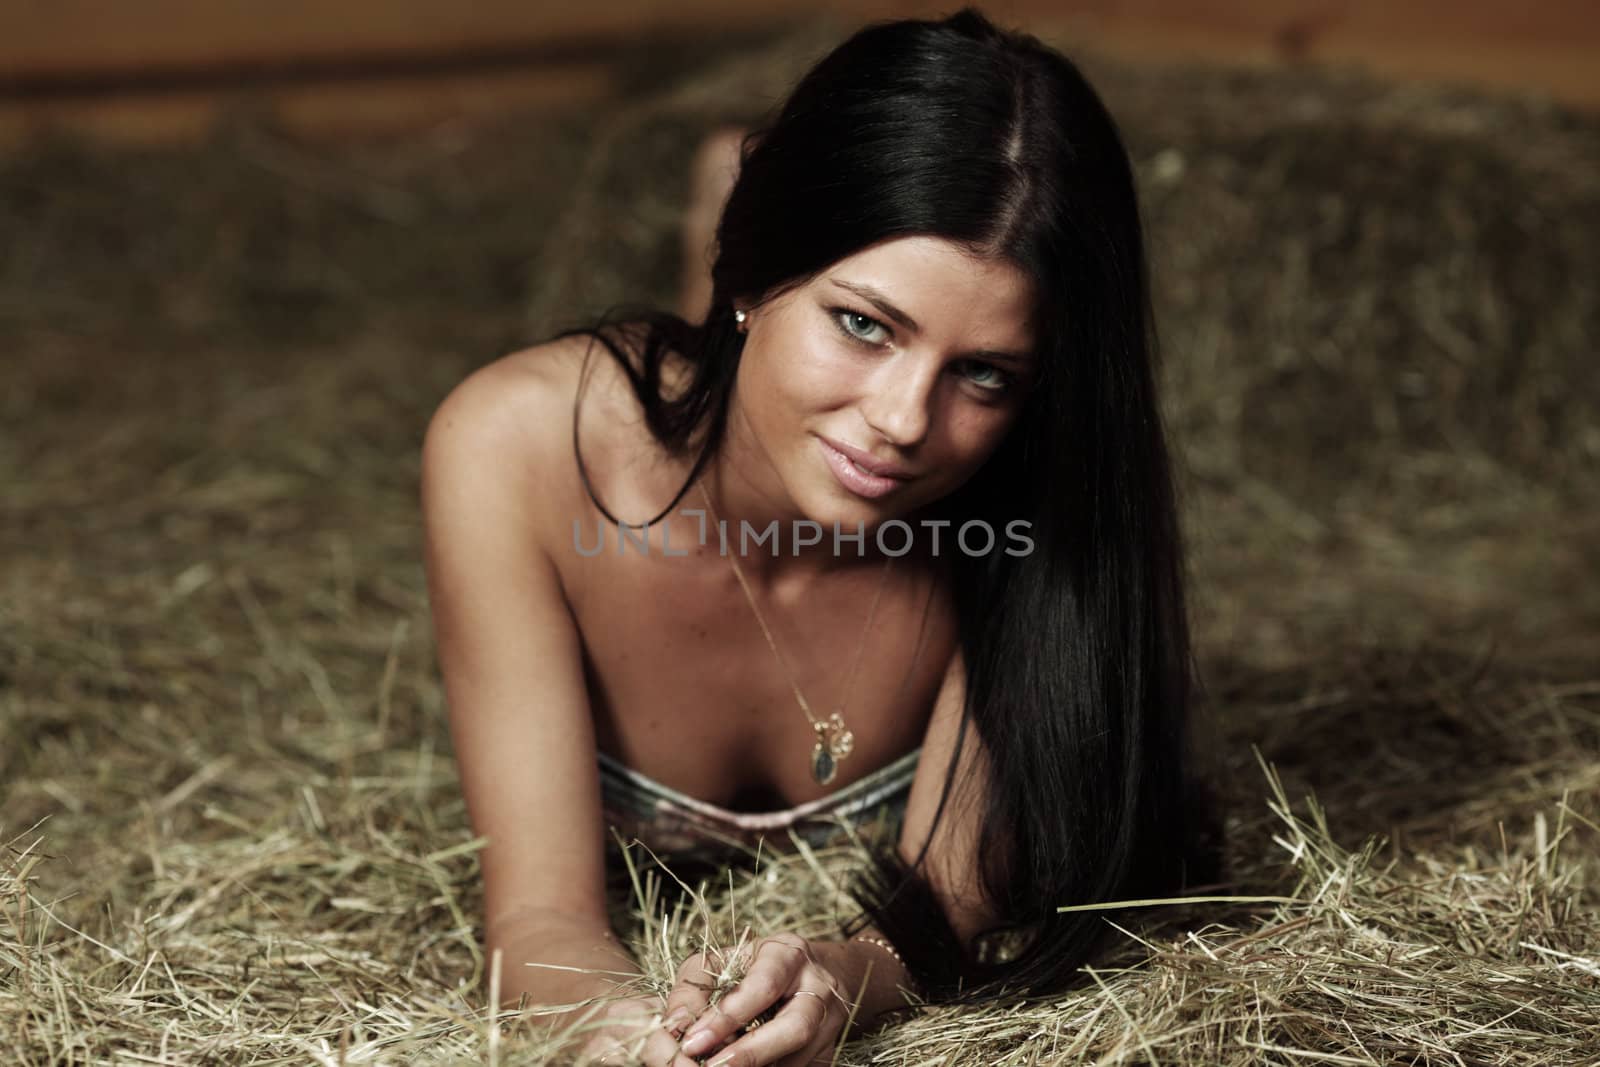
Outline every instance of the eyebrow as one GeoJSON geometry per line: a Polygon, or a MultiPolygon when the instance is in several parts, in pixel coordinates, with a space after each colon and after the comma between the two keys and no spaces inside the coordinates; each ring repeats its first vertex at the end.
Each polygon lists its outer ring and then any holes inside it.
{"type": "MultiPolygon", "coordinates": [[[[864,284],[849,282],[836,277],[828,277],[831,283],[855,294],[868,301],[887,317],[913,333],[919,332],[919,326],[909,315],[894,305],[879,290],[864,284]]],[[[1024,365],[1032,364],[1032,354],[1003,350],[979,349],[966,353],[971,356],[1024,365]]]]}

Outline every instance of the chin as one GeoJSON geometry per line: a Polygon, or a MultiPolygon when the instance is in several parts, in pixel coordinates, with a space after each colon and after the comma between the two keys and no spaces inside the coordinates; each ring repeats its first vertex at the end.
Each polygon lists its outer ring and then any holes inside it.
{"type": "MultiPolygon", "coordinates": [[[[874,527],[895,519],[907,521],[924,505],[921,501],[901,500],[883,500],[879,501],[851,500],[835,506],[834,512],[842,530],[853,531],[858,523],[863,523],[869,531],[874,527]]],[[[831,516],[822,522],[825,528],[831,531],[831,524],[835,519],[831,516]]]]}

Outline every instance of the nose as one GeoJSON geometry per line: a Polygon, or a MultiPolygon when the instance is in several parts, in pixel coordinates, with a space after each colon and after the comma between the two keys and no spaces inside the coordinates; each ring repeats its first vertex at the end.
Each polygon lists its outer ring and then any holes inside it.
{"type": "Polygon", "coordinates": [[[928,432],[933,389],[936,382],[937,370],[930,360],[918,366],[904,354],[901,359],[887,362],[872,379],[869,392],[860,405],[863,417],[870,427],[884,439],[902,448],[914,446],[922,440],[928,432]]]}

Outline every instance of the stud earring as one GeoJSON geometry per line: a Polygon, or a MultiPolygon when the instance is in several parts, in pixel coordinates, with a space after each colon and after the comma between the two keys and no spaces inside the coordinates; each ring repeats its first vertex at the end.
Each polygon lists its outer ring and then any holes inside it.
{"type": "Polygon", "coordinates": [[[736,322],[739,326],[743,326],[745,324],[747,317],[747,312],[741,309],[742,310],[736,310],[734,316],[736,322]]]}

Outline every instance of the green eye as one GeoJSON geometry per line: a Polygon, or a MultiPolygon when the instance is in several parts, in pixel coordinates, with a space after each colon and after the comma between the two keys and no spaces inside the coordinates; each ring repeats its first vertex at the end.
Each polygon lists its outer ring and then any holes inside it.
{"type": "Polygon", "coordinates": [[[966,374],[967,379],[986,392],[1003,392],[1011,387],[1013,380],[1010,374],[991,364],[969,361],[967,365],[974,373],[987,376],[980,378],[971,373],[966,374]]]}
{"type": "Polygon", "coordinates": [[[829,308],[831,316],[842,333],[849,339],[875,347],[881,345],[884,341],[874,341],[862,335],[874,329],[887,331],[883,325],[871,317],[844,307],[829,308]],[[855,327],[865,324],[859,333],[855,327]]]}

